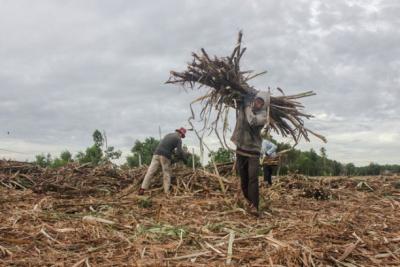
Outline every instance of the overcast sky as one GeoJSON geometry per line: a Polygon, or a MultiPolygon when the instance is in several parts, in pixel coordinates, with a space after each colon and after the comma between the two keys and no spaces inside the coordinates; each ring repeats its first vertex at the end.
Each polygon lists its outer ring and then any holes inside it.
{"type": "MultiPolygon", "coordinates": [[[[159,125],[164,135],[185,123],[190,114],[188,103],[202,92],[185,91],[177,86],[164,84],[171,70],[183,70],[190,57],[190,53],[204,47],[209,53],[224,56],[229,54],[234,46],[238,30],[243,29],[246,51],[242,69],[268,70],[268,74],[254,80],[252,85],[259,89],[282,87],[288,95],[313,89],[318,95],[304,100],[308,112],[316,116],[306,124],[327,137],[328,143],[324,144],[314,138],[311,143],[300,143],[299,148],[305,149],[326,147],[329,157],[345,163],[350,162],[361,165],[374,161],[380,163],[400,163],[400,1],[271,1],[197,1],[193,0],[171,1],[84,1],[0,0],[0,150],[0,158],[31,159],[37,154],[50,152],[56,154],[65,149],[76,152],[90,145],[92,132],[96,129],[106,130],[109,144],[127,152],[136,140],[151,136],[158,137],[159,125]]],[[[185,139],[186,145],[197,147],[198,143],[192,134],[185,139]]],[[[217,143],[213,136],[207,140],[214,148],[217,143]]]]}

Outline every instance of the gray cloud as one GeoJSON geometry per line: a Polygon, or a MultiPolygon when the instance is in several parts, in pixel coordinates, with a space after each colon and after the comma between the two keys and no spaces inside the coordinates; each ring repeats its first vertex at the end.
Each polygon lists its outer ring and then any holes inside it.
{"type": "MultiPolygon", "coordinates": [[[[400,49],[399,18],[400,4],[396,1],[286,1],[136,1],[2,1],[0,3],[0,147],[25,153],[23,154],[0,151],[0,157],[29,158],[40,152],[57,153],[66,148],[76,151],[90,145],[92,131],[97,128],[106,130],[111,144],[127,151],[136,139],[142,139],[147,136],[158,136],[158,126],[165,133],[183,125],[190,114],[187,104],[202,92],[191,91],[186,93],[178,87],[164,84],[171,69],[183,69],[192,52],[204,46],[211,54],[225,55],[232,50],[238,29],[244,29],[244,42],[248,48],[243,63],[243,69],[268,70],[268,74],[255,80],[253,84],[259,89],[282,87],[288,94],[311,89],[319,94],[304,101],[308,111],[317,115],[308,125],[327,136],[330,141],[326,146],[331,157],[341,161],[365,164],[371,161],[398,163],[400,119],[399,90],[400,49]]],[[[301,149],[320,148],[322,143],[300,144],[301,149]]],[[[189,136],[187,144],[197,146],[196,138],[189,136]]],[[[207,140],[215,147],[217,143],[214,136],[207,140]]]]}

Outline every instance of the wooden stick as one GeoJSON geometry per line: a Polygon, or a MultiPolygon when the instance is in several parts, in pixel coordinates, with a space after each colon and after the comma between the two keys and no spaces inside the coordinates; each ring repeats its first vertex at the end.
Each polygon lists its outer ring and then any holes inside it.
{"type": "Polygon", "coordinates": [[[172,258],[164,258],[165,261],[172,261],[184,259],[197,257],[200,256],[205,255],[210,253],[210,251],[200,251],[202,252],[198,252],[186,255],[174,257],[172,258]]]}
{"type": "Polygon", "coordinates": [[[342,261],[348,257],[354,250],[360,242],[361,241],[357,240],[356,243],[353,243],[348,246],[345,250],[343,254],[336,260],[341,261],[342,261]]]}
{"type": "Polygon", "coordinates": [[[0,250],[4,256],[12,256],[13,254],[11,251],[4,247],[0,245],[0,250]]]}
{"type": "Polygon", "coordinates": [[[228,248],[227,253],[227,257],[226,264],[228,265],[232,264],[231,263],[233,252],[233,243],[235,238],[235,234],[233,230],[231,230],[229,234],[228,248]]]}
{"type": "Polygon", "coordinates": [[[77,267],[86,262],[87,258],[84,258],[82,259],[73,265],[72,267],[77,267]]]}

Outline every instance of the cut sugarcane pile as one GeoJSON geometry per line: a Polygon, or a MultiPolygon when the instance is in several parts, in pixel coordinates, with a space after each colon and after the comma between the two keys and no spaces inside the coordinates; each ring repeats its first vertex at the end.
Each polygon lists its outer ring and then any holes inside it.
{"type": "Polygon", "coordinates": [[[53,192],[63,196],[82,195],[108,195],[119,191],[131,184],[135,180],[143,176],[146,170],[145,168],[136,169],[134,174],[128,171],[124,171],[111,164],[103,165],[94,167],[89,164],[79,165],[75,163],[56,169],[44,168],[28,163],[24,163],[12,161],[0,161],[0,186],[4,186],[9,188],[26,189],[30,189],[37,193],[46,193],[53,192]]]}

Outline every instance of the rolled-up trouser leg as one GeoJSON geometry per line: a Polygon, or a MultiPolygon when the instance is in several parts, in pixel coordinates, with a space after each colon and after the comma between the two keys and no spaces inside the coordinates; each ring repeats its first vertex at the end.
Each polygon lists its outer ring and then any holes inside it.
{"type": "Polygon", "coordinates": [[[237,171],[240,177],[241,183],[241,187],[244,197],[249,200],[248,189],[249,178],[248,173],[249,175],[248,168],[248,157],[238,154],[236,154],[236,165],[237,171]]]}
{"type": "Polygon", "coordinates": [[[158,155],[153,155],[152,160],[148,169],[145,176],[144,180],[143,180],[141,188],[146,189],[148,189],[150,185],[152,179],[158,170],[160,165],[160,159],[158,155]]]}
{"type": "Polygon", "coordinates": [[[249,199],[252,203],[257,209],[258,211],[259,205],[259,186],[258,182],[259,168],[259,158],[257,157],[249,157],[248,160],[248,176],[249,180],[248,187],[248,193],[249,199]]]}
{"type": "Polygon", "coordinates": [[[170,192],[169,191],[171,183],[171,171],[170,169],[171,161],[167,158],[163,156],[160,156],[160,160],[162,168],[163,174],[163,181],[164,191],[166,194],[170,192]]]}

